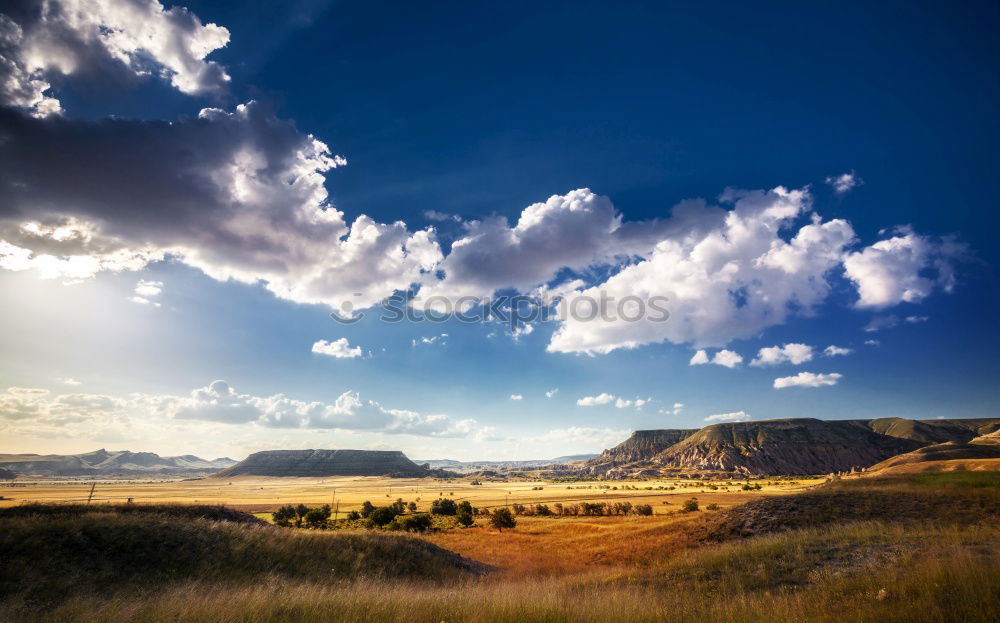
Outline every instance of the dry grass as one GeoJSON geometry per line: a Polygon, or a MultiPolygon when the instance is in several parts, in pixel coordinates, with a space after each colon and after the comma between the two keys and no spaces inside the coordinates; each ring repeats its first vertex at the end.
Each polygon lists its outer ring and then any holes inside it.
{"type": "MultiPolygon", "coordinates": [[[[705,545],[691,539],[692,529],[739,510],[641,517],[520,518],[517,530],[501,534],[481,527],[428,535],[424,540],[503,569],[484,578],[461,572],[426,582],[417,566],[408,573],[357,578],[350,571],[329,575],[327,561],[340,558],[357,570],[365,569],[359,558],[387,567],[392,554],[382,545],[350,550],[337,537],[390,539],[392,535],[280,530],[265,526],[235,526],[261,536],[243,549],[247,558],[236,558],[236,572],[216,563],[156,582],[118,585],[115,589],[88,590],[86,584],[40,609],[17,597],[0,604],[0,621],[173,621],[249,623],[291,621],[535,622],[611,623],[635,621],[878,623],[884,622],[991,623],[1000,609],[1000,532],[992,501],[1000,490],[1000,474],[946,473],[895,479],[858,479],[830,486],[830,494],[842,505],[882,497],[883,504],[858,504],[863,513],[838,512],[834,522],[814,521],[832,510],[822,504],[801,516],[819,527],[785,526],[787,531],[705,545]],[[290,574],[272,563],[291,556],[299,572],[290,574]],[[922,506],[927,496],[936,496],[946,502],[922,506]],[[907,515],[919,506],[922,520],[907,515]]],[[[226,531],[200,518],[192,525],[201,534],[217,535],[226,531]]],[[[816,493],[797,496],[799,505],[812,506],[816,493]]],[[[756,501],[756,505],[796,500],[795,496],[756,501]]],[[[121,552],[134,557],[136,544],[124,544],[121,552]]],[[[122,541],[116,536],[106,546],[122,541]]]]}
{"type": "Polygon", "coordinates": [[[646,572],[636,570],[624,575],[612,571],[559,577],[522,579],[496,578],[439,586],[364,580],[342,586],[266,578],[252,585],[186,583],[139,598],[132,594],[113,597],[80,596],[47,613],[33,613],[26,621],[131,621],[262,622],[293,621],[534,622],[614,623],[620,621],[820,622],[989,622],[1000,607],[1000,562],[995,555],[996,530],[985,528],[958,530],[927,527],[897,532],[883,524],[868,523],[823,531],[808,531],[691,551],[646,572]]]}

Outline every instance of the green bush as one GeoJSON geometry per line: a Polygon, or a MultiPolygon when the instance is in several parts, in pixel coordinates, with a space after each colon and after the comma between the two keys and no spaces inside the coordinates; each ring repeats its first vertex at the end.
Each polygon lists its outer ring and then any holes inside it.
{"type": "Polygon", "coordinates": [[[699,510],[699,504],[696,498],[693,497],[684,501],[682,507],[682,512],[694,512],[699,510]]]}
{"type": "Polygon", "coordinates": [[[497,509],[492,513],[490,521],[492,526],[502,533],[503,528],[512,529],[516,527],[516,521],[510,510],[505,507],[502,507],[497,509]]]}
{"type": "Polygon", "coordinates": [[[383,527],[387,525],[395,519],[397,514],[392,506],[385,506],[383,507],[377,507],[372,510],[368,516],[369,524],[374,527],[383,527]]]}

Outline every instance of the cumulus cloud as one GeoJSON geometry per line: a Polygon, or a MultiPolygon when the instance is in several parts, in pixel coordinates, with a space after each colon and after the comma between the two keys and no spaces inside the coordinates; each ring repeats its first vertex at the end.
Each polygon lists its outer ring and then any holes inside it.
{"type": "Polygon", "coordinates": [[[129,300],[138,304],[149,305],[159,307],[160,303],[154,300],[162,293],[163,285],[162,281],[142,280],[140,279],[134,288],[133,295],[129,300]]]}
{"type": "Polygon", "coordinates": [[[880,345],[880,341],[876,339],[869,339],[864,342],[866,346],[867,345],[872,346],[876,346],[880,345]]]}
{"type": "Polygon", "coordinates": [[[576,403],[579,406],[584,406],[586,407],[604,405],[612,403],[615,399],[615,397],[608,393],[602,393],[596,396],[588,396],[578,399],[576,403]]]}
{"type": "Polygon", "coordinates": [[[615,407],[619,409],[632,408],[639,410],[652,400],[649,398],[643,399],[639,398],[631,399],[625,399],[620,397],[615,399],[615,407]]]}
{"type": "Polygon", "coordinates": [[[784,363],[789,363],[796,365],[812,360],[813,356],[813,347],[811,346],[799,343],[791,343],[781,346],[775,346],[760,349],[756,358],[752,360],[749,365],[758,367],[778,365],[784,363]]]}
{"type": "Polygon", "coordinates": [[[912,315],[906,317],[905,321],[910,324],[916,324],[926,322],[930,318],[928,316],[912,315]]]}
{"type": "Polygon", "coordinates": [[[102,271],[137,270],[168,255],[219,280],[231,279],[250,284],[261,283],[277,296],[300,303],[323,303],[335,308],[370,306],[398,289],[406,289],[440,261],[441,253],[432,229],[410,232],[404,223],[381,224],[362,214],[348,225],[343,214],[327,202],[324,172],[345,163],[314,137],[300,133],[291,122],[279,120],[258,103],[250,102],[231,112],[205,108],[198,118],[169,123],[109,119],[98,122],[27,118],[5,109],[0,114],[0,263],[0,268],[37,271],[43,276],[75,280],[86,279],[102,271]]]}
{"type": "Polygon", "coordinates": [[[347,338],[340,338],[333,341],[319,340],[312,345],[311,352],[337,358],[354,358],[363,356],[361,347],[351,347],[347,338]]]}
{"type": "Polygon", "coordinates": [[[751,416],[744,411],[737,411],[739,412],[726,413],[711,415],[705,418],[704,421],[709,422],[741,422],[750,420],[751,416]]]}
{"type": "Polygon", "coordinates": [[[601,293],[618,301],[633,295],[647,301],[655,297],[666,297],[669,320],[658,323],[651,313],[634,322],[599,318],[587,321],[566,316],[549,344],[549,351],[599,353],[664,341],[719,347],[736,338],[752,337],[765,328],[782,323],[793,313],[807,313],[827,296],[830,287],[826,276],[839,265],[844,248],[854,240],[854,231],[847,222],[839,219],[824,222],[815,215],[808,224],[792,230],[796,220],[811,209],[811,197],[807,189],[791,190],[779,187],[769,191],[726,191],[719,201],[734,207],[730,210],[687,202],[685,209],[703,214],[701,219],[688,217],[698,223],[712,222],[712,227],[663,236],[646,259],[625,267],[601,285],[577,293],[600,301],[601,293]],[[785,230],[791,230],[791,238],[782,237],[785,230]]]}
{"type": "Polygon", "coordinates": [[[545,394],[546,398],[552,398],[559,392],[558,388],[554,388],[554,389],[546,391],[545,394]]]}
{"type": "Polygon", "coordinates": [[[432,221],[443,222],[452,221],[457,223],[461,223],[462,219],[459,215],[455,214],[446,213],[434,210],[425,210],[423,214],[425,218],[432,221]]]}
{"type": "Polygon", "coordinates": [[[967,253],[965,246],[951,238],[935,239],[917,234],[909,227],[896,228],[892,237],[875,243],[856,252],[848,253],[843,260],[846,276],[856,285],[859,295],[856,307],[879,309],[904,302],[917,303],[927,297],[938,287],[950,293],[955,284],[955,263],[967,253]]]}
{"type": "Polygon", "coordinates": [[[0,104],[24,108],[39,117],[61,113],[61,104],[50,92],[53,83],[67,76],[82,75],[108,83],[112,80],[132,80],[159,75],[181,92],[192,95],[217,94],[226,90],[229,77],[221,65],[205,59],[210,53],[227,45],[230,33],[219,25],[202,23],[198,17],[183,7],[166,8],[156,0],[29,0],[12,2],[0,15],[0,104]]]}
{"type": "Polygon", "coordinates": [[[711,364],[723,366],[729,368],[733,368],[739,365],[743,361],[743,357],[734,351],[723,349],[716,352],[710,359],[705,350],[698,350],[689,362],[689,365],[702,365],[711,364]]]}
{"type": "Polygon", "coordinates": [[[853,353],[853,349],[831,345],[824,348],[824,354],[829,357],[838,356],[844,356],[849,355],[853,353]]]}
{"type": "Polygon", "coordinates": [[[835,192],[840,195],[845,194],[857,186],[863,185],[864,181],[853,171],[835,176],[828,176],[825,181],[828,185],[832,186],[835,192]]]}
{"type": "Polygon", "coordinates": [[[519,401],[523,400],[523,395],[517,394],[511,394],[509,399],[513,401],[519,401]]]}
{"type": "Polygon", "coordinates": [[[684,403],[677,402],[670,408],[659,409],[658,413],[662,414],[671,415],[679,415],[684,407],[684,403]]]}
{"type": "Polygon", "coordinates": [[[0,431],[48,430],[73,425],[83,430],[96,427],[117,430],[131,426],[139,416],[156,418],[161,422],[195,421],[289,429],[329,429],[438,437],[473,437],[486,431],[471,419],[455,419],[445,415],[424,415],[414,411],[387,408],[374,401],[363,400],[357,392],[345,392],[332,402],[298,400],[279,394],[264,397],[241,393],[224,381],[217,380],[184,396],[161,394],[134,394],[124,397],[78,393],[56,395],[43,389],[13,387],[0,394],[0,431]]]}
{"type": "Polygon", "coordinates": [[[607,197],[600,196],[587,189],[578,189],[526,207],[512,227],[503,216],[467,222],[465,235],[453,243],[449,254],[439,267],[445,278],[427,282],[419,293],[423,300],[439,295],[454,300],[462,296],[486,297],[498,289],[511,288],[527,292],[552,280],[561,269],[579,270],[600,264],[614,263],[615,259],[647,254],[661,238],[698,230],[719,219],[718,212],[680,208],[673,219],[626,223],[607,197]]]}
{"type": "Polygon", "coordinates": [[[773,384],[774,388],[779,389],[794,387],[816,387],[836,385],[842,377],[840,373],[818,374],[808,372],[801,372],[794,376],[776,378],[773,384]]]}

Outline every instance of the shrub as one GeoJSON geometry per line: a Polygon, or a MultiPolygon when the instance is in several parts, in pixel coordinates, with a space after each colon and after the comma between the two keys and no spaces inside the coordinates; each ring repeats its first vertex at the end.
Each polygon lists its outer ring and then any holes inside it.
{"type": "Polygon", "coordinates": [[[505,528],[512,529],[516,527],[516,521],[510,510],[505,507],[496,509],[492,514],[490,522],[492,526],[500,532],[505,528]]]}
{"type": "Polygon", "coordinates": [[[304,516],[304,520],[307,525],[311,527],[319,527],[324,525],[331,516],[331,510],[329,505],[324,505],[323,507],[310,509],[304,516]]]}
{"type": "Polygon", "coordinates": [[[411,501],[408,505],[408,509],[411,513],[415,513],[416,512],[418,507],[417,506],[416,502],[411,501]]]}
{"type": "Polygon", "coordinates": [[[713,511],[719,510],[719,505],[716,503],[711,503],[706,506],[707,511],[708,510],[713,511]]]}
{"type": "Polygon", "coordinates": [[[397,515],[397,514],[392,506],[376,507],[369,515],[368,518],[371,525],[377,527],[383,527],[389,524],[397,515]]]}
{"type": "Polygon", "coordinates": [[[347,516],[347,519],[351,521],[355,521],[360,519],[361,517],[360,513],[357,511],[350,511],[347,516]]]}
{"type": "Polygon", "coordinates": [[[439,515],[455,515],[457,512],[457,505],[454,500],[446,498],[440,498],[433,500],[431,508],[431,513],[439,515]]]}
{"type": "Polygon", "coordinates": [[[456,515],[456,520],[458,524],[464,527],[468,527],[474,524],[474,520],[471,508],[471,505],[468,509],[460,507],[456,515]]]}
{"type": "Polygon", "coordinates": [[[289,504],[281,507],[272,513],[272,517],[276,525],[283,526],[289,526],[291,521],[296,517],[295,508],[289,504]]]}
{"type": "Polygon", "coordinates": [[[523,505],[514,503],[512,507],[515,515],[520,515],[524,513],[525,512],[525,508],[523,505]]]}
{"type": "Polygon", "coordinates": [[[699,504],[697,498],[692,497],[691,499],[685,500],[682,507],[683,512],[693,512],[699,510],[699,504]]]}
{"type": "Polygon", "coordinates": [[[432,524],[432,519],[430,514],[424,513],[419,514],[397,517],[394,522],[399,529],[409,532],[425,532],[431,528],[432,524]]]}
{"type": "Polygon", "coordinates": [[[360,516],[363,518],[368,518],[375,509],[375,507],[370,501],[366,500],[362,504],[360,512],[360,516]]]}
{"type": "Polygon", "coordinates": [[[648,504],[635,505],[634,510],[635,514],[643,516],[649,516],[653,515],[653,507],[648,504]]]}

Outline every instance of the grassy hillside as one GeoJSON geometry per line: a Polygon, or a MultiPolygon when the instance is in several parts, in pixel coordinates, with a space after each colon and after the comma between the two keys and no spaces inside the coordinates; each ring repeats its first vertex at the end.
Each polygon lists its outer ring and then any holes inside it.
{"type": "Polygon", "coordinates": [[[167,584],[192,580],[208,582],[250,582],[266,577],[328,582],[357,577],[456,580],[477,570],[476,565],[438,547],[417,539],[378,533],[324,533],[284,530],[263,523],[251,516],[215,507],[132,506],[111,507],[24,506],[0,512],[0,597],[17,602],[54,602],[73,594],[116,591],[129,588],[153,589],[167,584]]]}

